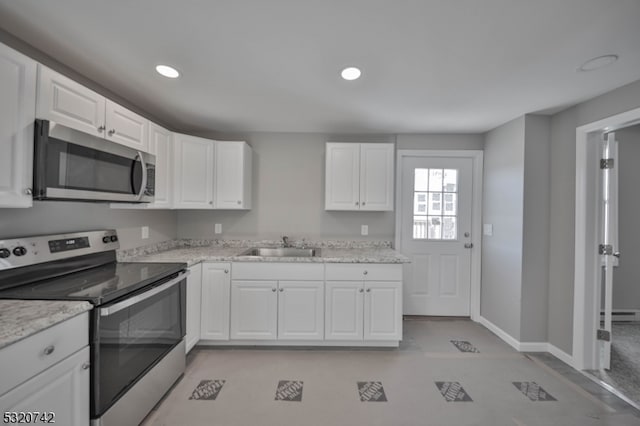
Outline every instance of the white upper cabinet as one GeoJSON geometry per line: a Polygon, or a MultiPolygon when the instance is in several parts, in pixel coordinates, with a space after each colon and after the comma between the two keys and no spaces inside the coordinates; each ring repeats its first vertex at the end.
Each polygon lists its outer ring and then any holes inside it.
{"type": "Polygon", "coordinates": [[[325,210],[348,210],[389,211],[393,210],[394,154],[394,144],[346,143],[336,143],[328,142],[326,146],[325,191],[325,210]]]}
{"type": "Polygon", "coordinates": [[[43,119],[47,119],[77,130],[100,137],[143,151],[148,151],[148,120],[113,102],[101,95],[66,77],[40,64],[38,82],[36,116],[43,119]]]}
{"type": "Polygon", "coordinates": [[[155,194],[154,201],[150,207],[157,208],[171,208],[173,205],[173,159],[174,155],[173,134],[169,131],[151,122],[149,122],[149,152],[155,155],[156,159],[155,170],[155,194]]]}
{"type": "Polygon", "coordinates": [[[107,99],[106,102],[105,115],[106,131],[107,139],[142,151],[148,151],[148,139],[149,123],[147,119],[107,99]]]}
{"type": "Polygon", "coordinates": [[[394,178],[394,148],[393,144],[375,144],[365,143],[360,145],[360,210],[381,211],[389,211],[393,210],[393,196],[394,192],[393,188],[394,178]]]}
{"type": "Polygon", "coordinates": [[[33,134],[35,114],[36,84],[36,62],[4,45],[0,44],[0,123],[0,208],[7,207],[30,207],[32,203],[31,191],[33,162],[33,134]]]}
{"type": "Polygon", "coordinates": [[[215,142],[207,139],[181,134],[174,134],[174,173],[175,177],[174,184],[174,193],[175,197],[174,204],[175,208],[192,209],[213,209],[213,179],[215,142]]]}
{"type": "Polygon", "coordinates": [[[47,119],[89,134],[101,137],[105,136],[105,97],[48,68],[41,65],[38,68],[38,90],[36,116],[43,119],[47,119]]]}
{"type": "Polygon", "coordinates": [[[251,209],[251,190],[252,150],[246,142],[239,141],[235,142],[215,141],[215,202],[214,204],[216,209],[251,209]]]}

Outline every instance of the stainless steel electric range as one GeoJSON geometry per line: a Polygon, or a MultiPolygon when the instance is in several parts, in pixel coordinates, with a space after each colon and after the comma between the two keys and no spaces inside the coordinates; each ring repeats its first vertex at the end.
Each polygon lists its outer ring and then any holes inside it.
{"type": "Polygon", "coordinates": [[[186,290],[187,265],[183,263],[117,263],[116,252],[119,246],[116,230],[106,230],[68,234],[0,240],[0,299],[71,300],[88,301],[94,305],[90,318],[90,337],[91,377],[90,382],[91,426],[134,425],[139,423],[183,373],[185,368],[186,290]]]}

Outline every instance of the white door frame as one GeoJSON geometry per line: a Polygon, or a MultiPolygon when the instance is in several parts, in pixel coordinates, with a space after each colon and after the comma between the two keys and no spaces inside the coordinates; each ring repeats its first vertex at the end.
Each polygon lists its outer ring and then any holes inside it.
{"type": "Polygon", "coordinates": [[[608,132],[631,126],[640,122],[640,107],[629,111],[602,119],[576,128],[576,163],[575,236],[574,291],[573,331],[573,346],[572,355],[574,368],[581,370],[598,368],[597,342],[595,333],[600,317],[600,307],[596,305],[599,300],[598,289],[600,261],[597,249],[598,243],[598,211],[597,198],[593,191],[594,185],[598,185],[599,171],[596,167],[597,162],[592,162],[594,153],[600,156],[599,145],[589,141],[589,134],[608,132]]]}
{"type": "Polygon", "coordinates": [[[471,239],[473,246],[471,253],[471,269],[470,316],[472,320],[476,321],[480,320],[480,292],[481,278],[482,220],[482,205],[483,151],[479,150],[398,150],[396,168],[396,200],[395,247],[397,251],[402,245],[401,225],[403,212],[401,199],[403,182],[402,181],[402,162],[405,157],[422,157],[426,158],[439,157],[469,158],[473,160],[472,186],[471,239]]]}

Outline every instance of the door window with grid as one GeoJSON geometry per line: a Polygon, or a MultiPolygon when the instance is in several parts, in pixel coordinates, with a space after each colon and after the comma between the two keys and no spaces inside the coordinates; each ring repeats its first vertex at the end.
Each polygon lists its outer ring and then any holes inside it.
{"type": "Polygon", "coordinates": [[[414,202],[413,209],[414,213],[413,232],[413,239],[444,240],[457,240],[457,225],[458,169],[416,168],[414,174],[414,202]]]}

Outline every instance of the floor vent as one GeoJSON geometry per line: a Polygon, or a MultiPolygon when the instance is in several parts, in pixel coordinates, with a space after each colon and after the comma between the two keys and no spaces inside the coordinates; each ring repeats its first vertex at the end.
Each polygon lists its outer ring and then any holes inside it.
{"type": "MultiPolygon", "coordinates": [[[[612,322],[631,322],[640,321],[640,311],[634,310],[614,310],[612,313],[612,322]]],[[[604,320],[604,313],[601,312],[601,320],[604,320]]]]}

